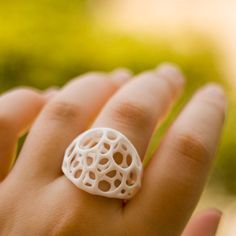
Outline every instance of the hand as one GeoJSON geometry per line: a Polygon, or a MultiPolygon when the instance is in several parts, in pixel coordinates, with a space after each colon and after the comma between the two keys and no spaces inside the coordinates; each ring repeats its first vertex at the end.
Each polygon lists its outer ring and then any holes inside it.
{"type": "MultiPolygon", "coordinates": [[[[184,84],[182,76],[177,69],[168,65],[163,65],[158,69],[144,73],[129,81],[131,76],[128,72],[120,71],[109,74],[88,74],[74,80],[64,87],[44,108],[31,129],[21,152],[14,167],[0,185],[0,235],[7,235],[132,235],[156,235],[171,236],[180,235],[185,227],[197,203],[207,177],[215,152],[223,124],[225,111],[225,98],[222,89],[215,85],[209,85],[201,89],[192,99],[170,128],[156,152],[145,169],[142,187],[137,195],[124,206],[123,201],[91,195],[77,188],[61,174],[61,166],[65,149],[78,134],[90,127],[109,127],[117,129],[129,138],[143,158],[155,127],[180,92],[184,84]]],[[[9,108],[11,112],[15,110],[10,101],[1,99],[0,103],[6,104],[1,109],[1,117],[5,117],[1,126],[1,145],[13,133],[15,137],[33,121],[22,114],[30,114],[30,110],[21,114],[23,123],[17,121],[15,113],[11,113],[6,117],[5,112],[9,108]],[[17,126],[13,129],[9,129],[11,125],[17,126]]],[[[214,235],[220,215],[208,212],[192,220],[186,229],[184,236],[197,235],[200,229],[206,235],[214,235]],[[201,222],[207,218],[212,226],[207,228],[201,222]],[[202,228],[195,227],[200,223],[202,228]]],[[[11,159],[12,152],[4,152],[6,144],[1,147],[0,151],[6,163],[11,159]]],[[[16,137],[10,146],[10,150],[16,144],[16,137]]],[[[36,115],[40,109],[37,110],[32,117],[36,115]]],[[[29,105],[30,109],[37,107],[29,105]]],[[[18,104],[17,108],[24,108],[18,104]]]]}

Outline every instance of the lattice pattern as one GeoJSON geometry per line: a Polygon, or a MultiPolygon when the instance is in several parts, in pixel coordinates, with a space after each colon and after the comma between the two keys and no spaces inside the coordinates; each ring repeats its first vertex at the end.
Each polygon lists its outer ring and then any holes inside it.
{"type": "Polygon", "coordinates": [[[87,131],[78,136],[67,149],[65,155],[62,169],[67,178],[71,180],[78,187],[92,194],[113,198],[128,199],[133,197],[141,185],[142,167],[141,161],[136,150],[129,140],[123,135],[117,131],[109,128],[95,128],[87,131]]]}

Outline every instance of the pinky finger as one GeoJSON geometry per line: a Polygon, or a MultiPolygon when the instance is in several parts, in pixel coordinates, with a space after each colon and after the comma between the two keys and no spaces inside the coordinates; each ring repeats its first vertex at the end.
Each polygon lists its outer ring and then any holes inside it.
{"type": "Polygon", "coordinates": [[[183,236],[215,236],[217,231],[218,226],[221,218],[222,213],[219,211],[215,209],[209,209],[205,211],[198,214],[192,218],[184,231],[182,235],[183,236]]]}

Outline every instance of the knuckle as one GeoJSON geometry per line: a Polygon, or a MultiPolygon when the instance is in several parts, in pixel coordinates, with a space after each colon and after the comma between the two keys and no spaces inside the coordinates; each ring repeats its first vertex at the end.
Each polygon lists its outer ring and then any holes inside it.
{"type": "Polygon", "coordinates": [[[132,127],[140,127],[144,128],[150,123],[152,116],[150,110],[146,105],[136,102],[127,101],[123,101],[119,103],[113,109],[112,113],[113,118],[118,121],[132,127]]]}
{"type": "Polygon", "coordinates": [[[176,136],[176,147],[177,153],[178,153],[182,156],[186,157],[198,163],[205,163],[210,159],[211,153],[209,148],[208,148],[206,143],[197,135],[195,135],[189,132],[190,133],[187,132],[183,133],[178,133],[176,136]]]}
{"type": "Polygon", "coordinates": [[[82,114],[81,110],[82,110],[78,104],[75,104],[63,101],[55,101],[53,102],[48,104],[45,111],[46,115],[49,120],[55,120],[65,122],[69,122],[75,120],[77,120],[82,114]]]}

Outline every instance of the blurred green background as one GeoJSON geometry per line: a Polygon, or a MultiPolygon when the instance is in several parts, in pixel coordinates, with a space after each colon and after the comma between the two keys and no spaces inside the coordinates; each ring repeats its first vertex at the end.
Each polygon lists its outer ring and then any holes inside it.
{"type": "Polygon", "coordinates": [[[219,153],[218,159],[210,180],[210,184],[219,186],[230,193],[236,193],[236,162],[235,155],[236,137],[234,117],[236,113],[233,92],[229,83],[224,78],[220,59],[221,55],[217,47],[208,37],[192,31],[187,34],[177,34],[173,37],[162,35],[151,36],[143,34],[129,34],[109,28],[103,24],[99,24],[90,7],[87,1],[46,0],[36,1],[26,0],[20,1],[10,0],[0,2],[0,91],[3,92],[17,86],[32,86],[41,89],[46,89],[52,86],[61,86],[67,81],[76,76],[89,71],[100,70],[109,71],[118,67],[127,67],[135,73],[152,68],[164,61],[168,61],[176,63],[181,67],[187,78],[187,83],[184,95],[165,124],[161,128],[152,143],[149,154],[153,151],[159,139],[170,122],[196,89],[209,81],[214,81],[224,85],[230,100],[229,107],[229,113],[226,119],[226,125],[219,153]]]}

